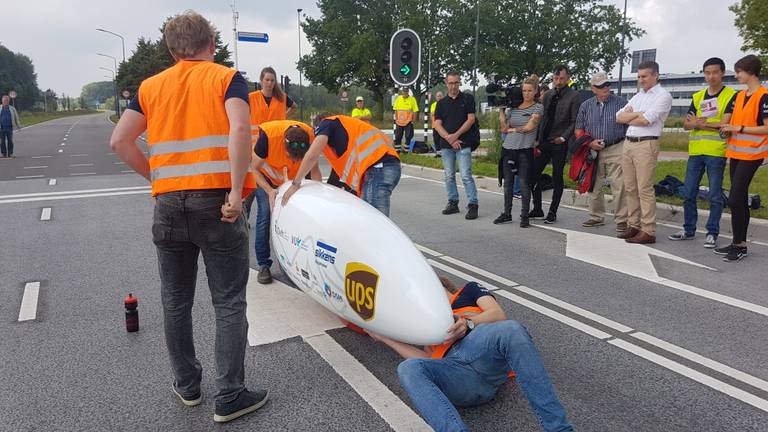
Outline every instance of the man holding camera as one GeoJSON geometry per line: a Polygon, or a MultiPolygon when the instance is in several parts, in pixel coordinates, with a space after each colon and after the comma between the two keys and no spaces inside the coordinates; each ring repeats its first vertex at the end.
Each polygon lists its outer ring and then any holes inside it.
{"type": "Polygon", "coordinates": [[[610,181],[614,205],[614,219],[616,223],[616,230],[619,235],[624,234],[627,229],[627,209],[622,176],[622,161],[623,143],[628,125],[617,123],[615,119],[617,112],[627,104],[627,99],[611,94],[610,85],[607,74],[600,72],[593,75],[590,81],[591,89],[595,96],[582,103],[578,112],[575,128],[575,135],[579,137],[586,133],[590,135],[593,139],[589,145],[591,150],[598,152],[597,167],[593,190],[590,195],[590,218],[581,225],[585,227],[594,227],[604,225],[605,207],[604,202],[603,185],[606,178],[610,181]]]}

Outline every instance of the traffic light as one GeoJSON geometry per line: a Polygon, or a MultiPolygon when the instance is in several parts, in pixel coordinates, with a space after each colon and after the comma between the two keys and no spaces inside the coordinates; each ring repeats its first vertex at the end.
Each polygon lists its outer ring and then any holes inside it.
{"type": "Polygon", "coordinates": [[[290,80],[290,79],[287,75],[284,77],[284,81],[282,85],[284,90],[286,94],[289,94],[290,80]]]}
{"type": "Polygon", "coordinates": [[[408,86],[414,84],[417,80],[420,74],[421,60],[421,42],[417,33],[410,29],[401,29],[393,34],[390,44],[390,63],[389,68],[390,74],[396,84],[400,86],[408,86]]]}

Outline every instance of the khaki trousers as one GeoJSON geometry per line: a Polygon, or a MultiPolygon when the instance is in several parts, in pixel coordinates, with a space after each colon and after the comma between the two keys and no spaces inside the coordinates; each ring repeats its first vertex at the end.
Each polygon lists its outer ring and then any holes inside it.
{"type": "Polygon", "coordinates": [[[656,223],[656,203],[654,187],[655,179],[655,172],[660,145],[658,140],[649,140],[638,142],[632,142],[625,140],[623,145],[622,166],[628,215],[628,225],[655,237],[656,223]]]}
{"type": "Polygon", "coordinates": [[[605,208],[603,186],[606,179],[610,181],[611,192],[613,196],[613,205],[614,219],[617,224],[627,223],[628,214],[623,177],[622,163],[624,143],[622,142],[605,148],[598,153],[596,176],[594,182],[594,188],[590,195],[590,215],[592,219],[600,220],[604,220],[605,214],[605,208]]]}

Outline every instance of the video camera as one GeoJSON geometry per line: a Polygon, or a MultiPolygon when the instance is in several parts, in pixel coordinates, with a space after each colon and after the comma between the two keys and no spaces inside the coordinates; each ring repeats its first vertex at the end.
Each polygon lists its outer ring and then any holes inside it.
{"type": "Polygon", "coordinates": [[[486,87],[488,105],[492,107],[517,107],[522,103],[523,99],[521,87],[510,83],[503,84],[497,83],[489,83],[486,87]],[[492,94],[503,91],[504,95],[503,96],[492,94]]]}

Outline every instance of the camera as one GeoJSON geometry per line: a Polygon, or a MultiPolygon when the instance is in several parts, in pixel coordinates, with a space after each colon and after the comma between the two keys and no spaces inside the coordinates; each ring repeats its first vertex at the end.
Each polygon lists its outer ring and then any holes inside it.
{"type": "Polygon", "coordinates": [[[489,83],[486,87],[488,105],[492,107],[517,107],[522,103],[523,99],[521,87],[510,83],[504,84],[495,82],[493,83],[489,83]],[[494,93],[503,92],[503,96],[495,94],[494,93]]]}

